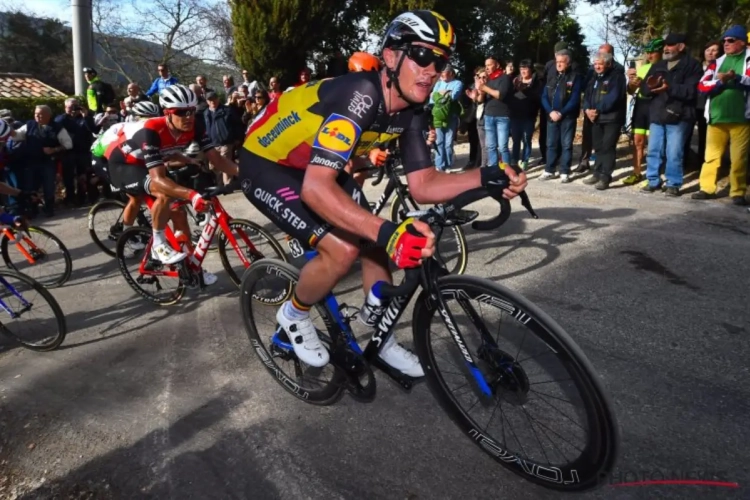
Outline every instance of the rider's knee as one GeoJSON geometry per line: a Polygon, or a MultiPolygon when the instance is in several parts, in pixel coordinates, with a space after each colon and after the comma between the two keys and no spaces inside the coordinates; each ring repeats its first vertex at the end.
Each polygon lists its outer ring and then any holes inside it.
{"type": "Polygon", "coordinates": [[[345,273],[359,257],[360,249],[359,245],[351,241],[348,241],[333,234],[330,234],[321,240],[317,247],[319,254],[345,273]]]}

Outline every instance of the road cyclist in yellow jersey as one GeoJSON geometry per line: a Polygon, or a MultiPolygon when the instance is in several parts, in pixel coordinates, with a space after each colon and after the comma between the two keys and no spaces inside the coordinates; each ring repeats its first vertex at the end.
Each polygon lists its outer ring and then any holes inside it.
{"type": "MultiPolygon", "coordinates": [[[[389,24],[380,49],[381,70],[350,73],[336,78],[309,82],[279,96],[251,124],[239,157],[239,179],[246,198],[283,231],[319,253],[304,266],[291,299],[283,303],[275,318],[288,337],[300,362],[319,368],[329,363],[329,353],[320,340],[309,315],[310,308],[324,298],[345,275],[356,260],[361,258],[364,293],[369,293],[375,284],[392,282],[388,264],[388,257],[400,268],[417,267],[434,253],[435,237],[427,223],[410,218],[399,225],[374,215],[358,183],[344,170],[351,157],[363,156],[379,145],[397,139],[409,190],[417,203],[443,203],[471,189],[485,187],[512,199],[526,188],[526,174],[494,166],[457,174],[439,173],[433,166],[423,133],[429,128],[424,106],[437,79],[453,55],[456,42],[454,28],[441,14],[426,10],[412,10],[399,15],[389,24]]],[[[412,378],[425,375],[417,357],[398,344],[391,333],[378,353],[382,361],[412,378]]]]}

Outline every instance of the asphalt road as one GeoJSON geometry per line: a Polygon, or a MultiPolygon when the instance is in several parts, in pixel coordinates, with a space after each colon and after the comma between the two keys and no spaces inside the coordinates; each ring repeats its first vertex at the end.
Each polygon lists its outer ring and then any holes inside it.
{"type": "MultiPolygon", "coordinates": [[[[558,498],[556,494],[526,482],[505,471],[473,445],[441,411],[423,384],[407,395],[379,375],[378,398],[371,404],[360,404],[347,397],[329,408],[304,405],[281,390],[251,351],[238,313],[238,295],[213,253],[205,264],[220,275],[220,283],[203,296],[190,293],[178,305],[161,309],[142,300],[125,284],[113,262],[89,240],[84,210],[76,210],[42,223],[66,242],[74,257],[73,279],[63,288],[52,290],[67,316],[69,334],[60,351],[37,353],[0,343],[0,498],[309,498],[313,499],[354,498],[413,499],[558,498]]],[[[723,202],[702,203],[637,193],[632,187],[599,193],[577,181],[570,185],[532,181],[528,190],[541,218],[533,221],[516,202],[512,220],[496,235],[468,233],[469,273],[491,278],[525,294],[563,325],[592,361],[614,403],[622,433],[621,454],[611,483],[666,479],[700,479],[738,482],[739,489],[702,486],[604,486],[585,498],[748,498],[750,491],[748,416],[750,412],[750,315],[746,299],[750,284],[750,215],[723,202]]],[[[263,221],[240,194],[224,198],[232,215],[263,221]]],[[[361,304],[356,273],[339,285],[345,302],[361,304]]],[[[410,344],[406,320],[396,330],[410,344]]],[[[493,209],[488,202],[476,205],[486,215],[493,209]]],[[[373,202],[380,188],[365,190],[373,202]]]]}

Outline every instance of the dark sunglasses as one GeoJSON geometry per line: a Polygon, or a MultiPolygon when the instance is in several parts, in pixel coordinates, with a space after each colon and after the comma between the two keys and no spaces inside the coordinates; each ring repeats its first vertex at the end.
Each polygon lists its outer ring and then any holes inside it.
{"type": "Polygon", "coordinates": [[[257,95],[253,97],[257,100],[260,99],[264,99],[265,97],[261,95],[257,95]]]}
{"type": "Polygon", "coordinates": [[[723,43],[728,43],[732,44],[736,42],[738,40],[735,38],[725,38],[724,40],[723,38],[723,43]]]}
{"type": "Polygon", "coordinates": [[[177,109],[173,110],[172,114],[182,117],[190,117],[195,115],[196,113],[196,108],[184,108],[182,109],[177,109]]]}
{"type": "Polygon", "coordinates": [[[410,45],[404,49],[406,55],[418,65],[423,68],[427,68],[430,64],[434,64],[435,70],[438,72],[442,72],[447,66],[449,61],[446,57],[437,55],[433,49],[421,46],[410,45]]]}

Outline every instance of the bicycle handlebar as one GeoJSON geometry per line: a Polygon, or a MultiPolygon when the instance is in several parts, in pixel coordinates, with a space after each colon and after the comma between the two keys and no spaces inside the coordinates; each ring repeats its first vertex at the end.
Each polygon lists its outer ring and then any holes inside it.
{"type": "Polygon", "coordinates": [[[209,199],[217,196],[230,194],[237,190],[241,188],[239,179],[234,179],[229,183],[223,186],[219,187],[214,186],[207,188],[202,194],[201,192],[201,197],[205,199],[209,199]]]}
{"type": "MultiPolygon", "coordinates": [[[[473,222],[471,227],[478,231],[491,231],[503,225],[510,218],[511,210],[510,201],[504,198],[499,190],[489,190],[483,186],[465,192],[459,195],[450,202],[443,205],[444,212],[449,215],[453,212],[461,209],[465,206],[490,196],[498,202],[501,208],[499,214],[491,219],[473,222]]],[[[383,284],[382,292],[385,297],[394,297],[403,296],[418,285],[422,273],[423,266],[405,269],[405,279],[400,286],[383,284]]],[[[519,195],[523,205],[529,212],[533,218],[538,219],[537,215],[531,206],[528,196],[525,191],[519,195]]],[[[430,219],[430,211],[419,220],[430,219]]]]}

